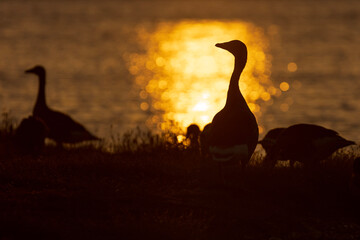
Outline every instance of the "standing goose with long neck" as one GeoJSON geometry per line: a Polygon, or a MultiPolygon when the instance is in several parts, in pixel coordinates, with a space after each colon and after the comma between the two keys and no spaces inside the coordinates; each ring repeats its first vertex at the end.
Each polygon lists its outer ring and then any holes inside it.
{"type": "Polygon", "coordinates": [[[254,151],[258,141],[258,127],[256,119],[247,104],[239,89],[239,82],[240,76],[247,62],[247,50],[246,46],[243,42],[236,40],[228,42],[215,44],[217,45],[215,46],[226,50],[233,54],[235,58],[235,63],[234,70],[231,77],[228,91],[226,103],[223,109],[215,115],[212,121],[209,137],[209,150],[213,160],[219,162],[224,163],[229,162],[236,163],[240,162],[243,168],[247,165],[254,151]]]}
{"type": "Polygon", "coordinates": [[[46,73],[44,67],[40,66],[36,66],[32,68],[25,71],[25,73],[32,73],[38,76],[39,80],[39,89],[36,102],[33,111],[33,116],[41,119],[46,125],[49,131],[48,135],[47,137],[61,144],[64,143],[75,143],[94,140],[100,140],[92,134],[83,126],[79,123],[74,120],[69,116],[61,112],[52,110],[47,106],[46,101],[45,95],[46,73]]]}

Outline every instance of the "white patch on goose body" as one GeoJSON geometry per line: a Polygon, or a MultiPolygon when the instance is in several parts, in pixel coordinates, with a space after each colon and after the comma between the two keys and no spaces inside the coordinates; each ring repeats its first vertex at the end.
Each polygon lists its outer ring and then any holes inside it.
{"type": "Polygon", "coordinates": [[[234,158],[238,158],[239,160],[244,158],[248,158],[249,153],[248,149],[248,145],[244,144],[240,145],[235,145],[231,147],[224,148],[215,146],[210,146],[209,149],[210,152],[214,161],[220,162],[224,162],[232,160],[234,158]]]}

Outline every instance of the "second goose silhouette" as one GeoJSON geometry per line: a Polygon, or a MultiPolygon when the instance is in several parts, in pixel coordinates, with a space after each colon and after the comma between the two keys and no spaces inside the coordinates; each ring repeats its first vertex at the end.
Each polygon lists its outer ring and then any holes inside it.
{"type": "Polygon", "coordinates": [[[48,128],[49,132],[47,137],[61,144],[64,143],[76,143],[84,141],[99,140],[99,138],[90,133],[86,128],[79,123],[74,120],[69,116],[61,112],[52,110],[47,106],[46,101],[45,95],[46,73],[45,68],[39,65],[25,71],[25,73],[32,73],[38,76],[39,80],[39,89],[37,99],[33,111],[33,116],[41,119],[45,123],[48,128]]]}
{"type": "Polygon", "coordinates": [[[247,62],[247,49],[244,43],[238,40],[234,40],[229,42],[215,44],[217,45],[215,46],[226,50],[233,54],[235,58],[235,64],[228,90],[226,103],[223,109],[215,115],[212,121],[209,134],[209,150],[213,160],[224,163],[226,162],[233,163],[241,162],[242,168],[244,168],[248,163],[254,151],[258,141],[258,127],[256,119],[247,104],[239,89],[239,82],[240,76],[247,62]]]}
{"type": "Polygon", "coordinates": [[[267,152],[264,163],[269,166],[274,167],[278,160],[283,161],[290,160],[290,166],[293,166],[296,161],[300,162],[307,166],[312,166],[329,157],[337,150],[344,147],[355,144],[355,142],[347,140],[342,137],[335,131],[318,125],[301,123],[302,124],[296,124],[282,130],[281,132],[273,143],[270,149],[266,150],[267,152]]]}

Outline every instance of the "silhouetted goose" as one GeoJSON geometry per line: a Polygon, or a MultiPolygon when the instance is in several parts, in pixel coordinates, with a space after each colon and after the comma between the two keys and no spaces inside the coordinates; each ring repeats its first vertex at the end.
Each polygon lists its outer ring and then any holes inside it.
{"type": "Polygon", "coordinates": [[[355,142],[344,139],[335,131],[317,125],[309,124],[296,124],[285,129],[279,136],[274,146],[265,158],[264,163],[273,166],[275,165],[277,160],[290,160],[290,165],[293,166],[294,162],[297,161],[301,162],[307,165],[312,164],[316,164],[325,159],[335,152],[337,150],[346,146],[355,144],[355,142]]]}
{"type": "Polygon", "coordinates": [[[258,126],[255,117],[249,108],[239,89],[239,79],[247,61],[247,48],[243,42],[236,40],[228,42],[215,44],[217,45],[215,46],[226,50],[233,54],[235,58],[235,63],[234,70],[231,77],[227,95],[226,103],[223,109],[215,115],[212,121],[209,139],[209,150],[213,160],[219,162],[241,162],[243,168],[247,165],[254,151],[258,141],[258,126]]]}
{"type": "Polygon", "coordinates": [[[29,116],[29,117],[22,120],[20,124],[17,128],[15,132],[15,145],[18,153],[25,154],[29,154],[38,155],[42,150],[44,146],[46,137],[48,132],[48,130],[45,124],[42,120],[38,118],[33,116],[29,116]]]}
{"type": "Polygon", "coordinates": [[[261,144],[264,149],[267,155],[269,153],[275,144],[278,137],[285,129],[286,128],[275,128],[268,131],[268,132],[264,137],[264,138],[257,143],[261,144]]]}
{"type": "Polygon", "coordinates": [[[201,132],[199,126],[196,124],[192,124],[187,127],[186,138],[190,141],[190,145],[189,147],[193,150],[199,151],[200,150],[199,141],[199,136],[201,132]]]}
{"type": "Polygon", "coordinates": [[[33,111],[33,115],[43,120],[49,130],[48,137],[54,140],[58,143],[75,143],[85,141],[94,140],[98,140],[100,139],[93,135],[88,131],[79,123],[75,121],[69,116],[65,114],[51,109],[47,106],[46,101],[45,95],[46,73],[44,67],[40,66],[35,66],[35,67],[25,71],[25,73],[32,73],[37,75],[39,79],[39,89],[37,99],[33,111]]]}

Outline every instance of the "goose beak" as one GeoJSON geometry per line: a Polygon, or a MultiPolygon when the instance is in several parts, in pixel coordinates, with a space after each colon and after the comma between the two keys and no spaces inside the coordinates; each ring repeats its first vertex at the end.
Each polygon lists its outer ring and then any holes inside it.
{"type": "Polygon", "coordinates": [[[25,73],[33,73],[33,69],[34,70],[32,67],[31,69],[25,70],[25,73]]]}
{"type": "Polygon", "coordinates": [[[227,44],[223,43],[219,43],[215,44],[215,46],[223,49],[226,49],[225,46],[227,44]]]}

